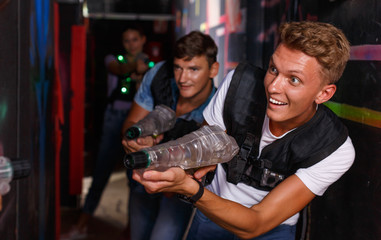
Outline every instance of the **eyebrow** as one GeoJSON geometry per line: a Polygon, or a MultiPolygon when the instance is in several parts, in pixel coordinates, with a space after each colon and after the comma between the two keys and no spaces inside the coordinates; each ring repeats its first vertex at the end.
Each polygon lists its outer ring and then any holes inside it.
{"type": "MultiPolygon", "coordinates": [[[[293,69],[289,70],[288,69],[287,73],[293,73],[300,74],[304,76],[304,73],[302,71],[296,70],[291,70],[293,69]]],[[[270,58],[270,62],[276,67],[277,67],[277,65],[274,61],[273,54],[270,58]]]]}
{"type": "Polygon", "coordinates": [[[191,65],[186,68],[197,68],[198,69],[202,67],[198,65],[191,65]]]}
{"type": "MultiPolygon", "coordinates": [[[[193,68],[198,69],[202,68],[202,66],[195,64],[192,65],[184,67],[187,69],[193,68]]],[[[179,65],[175,63],[173,63],[173,66],[176,67],[185,68],[183,67],[182,67],[179,65]]]]}

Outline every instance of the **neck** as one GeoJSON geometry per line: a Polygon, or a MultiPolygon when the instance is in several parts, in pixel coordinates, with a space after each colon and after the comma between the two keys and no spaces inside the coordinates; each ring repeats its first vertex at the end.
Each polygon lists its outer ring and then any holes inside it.
{"type": "Polygon", "coordinates": [[[293,119],[283,122],[276,122],[269,119],[269,128],[272,134],[277,137],[281,136],[291,130],[301,126],[309,121],[315,114],[317,109],[317,105],[315,104],[314,103],[313,107],[309,113],[305,115],[302,119],[293,119]]]}
{"type": "Polygon", "coordinates": [[[190,112],[202,105],[208,98],[213,88],[212,81],[210,81],[210,83],[203,91],[198,94],[194,96],[189,98],[185,98],[180,95],[177,103],[176,110],[176,115],[179,116],[190,112]]]}

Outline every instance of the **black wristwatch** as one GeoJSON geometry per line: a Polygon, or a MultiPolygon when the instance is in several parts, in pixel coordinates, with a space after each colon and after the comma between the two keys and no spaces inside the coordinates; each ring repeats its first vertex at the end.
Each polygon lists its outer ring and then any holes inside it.
{"type": "Polygon", "coordinates": [[[194,179],[199,185],[199,189],[197,193],[191,197],[187,197],[187,196],[181,194],[177,194],[177,197],[181,200],[188,203],[192,204],[192,205],[196,203],[202,196],[204,192],[204,188],[203,184],[195,179],[194,179]]]}

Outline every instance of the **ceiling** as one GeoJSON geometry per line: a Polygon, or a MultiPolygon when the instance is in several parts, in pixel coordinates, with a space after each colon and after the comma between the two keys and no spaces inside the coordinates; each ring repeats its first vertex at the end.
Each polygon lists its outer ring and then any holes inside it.
{"type": "Polygon", "coordinates": [[[85,0],[89,13],[124,13],[145,14],[172,14],[172,0],[85,0]]]}

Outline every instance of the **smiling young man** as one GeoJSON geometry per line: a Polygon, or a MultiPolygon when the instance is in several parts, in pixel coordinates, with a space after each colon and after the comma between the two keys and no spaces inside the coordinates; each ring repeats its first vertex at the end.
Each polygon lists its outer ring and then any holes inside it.
{"type": "MultiPolygon", "coordinates": [[[[160,62],[146,74],[136,95],[130,112],[125,121],[123,131],[145,117],[156,105],[164,104],[170,107],[175,111],[178,118],[173,129],[156,138],[150,136],[131,140],[123,139],[122,143],[125,148],[126,152],[134,152],[146,147],[149,147],[159,142],[163,142],[181,137],[186,134],[199,128],[204,120],[202,113],[216,91],[212,80],[218,73],[219,65],[216,60],[217,52],[217,47],[212,38],[198,31],[193,31],[178,40],[175,45],[173,61],[160,62]]],[[[173,196],[158,194],[152,195],[147,193],[142,185],[130,179],[129,221],[130,225],[131,239],[137,240],[142,239],[167,239],[180,239],[184,233],[192,211],[192,207],[173,196]]]]}
{"type": "Polygon", "coordinates": [[[327,101],[334,95],[336,88],[335,84],[341,76],[349,57],[349,43],[342,32],[330,24],[314,22],[293,22],[283,24],[280,28],[280,42],[271,58],[267,72],[247,64],[241,64],[227,75],[209,105],[204,111],[205,120],[210,125],[219,125],[235,138],[241,147],[240,151],[229,163],[217,165],[212,183],[203,189],[195,180],[199,180],[211,167],[201,169],[192,176],[187,175],[181,168],[172,168],[164,172],[147,171],[142,175],[134,173],[133,178],[144,185],[148,192],[175,192],[192,198],[197,210],[189,232],[188,239],[248,239],[265,240],[269,239],[286,240],[294,239],[298,214],[316,195],[321,196],[329,186],[340,178],[352,165],[355,155],[354,149],[346,128],[331,110],[320,104],[327,101]]]}

